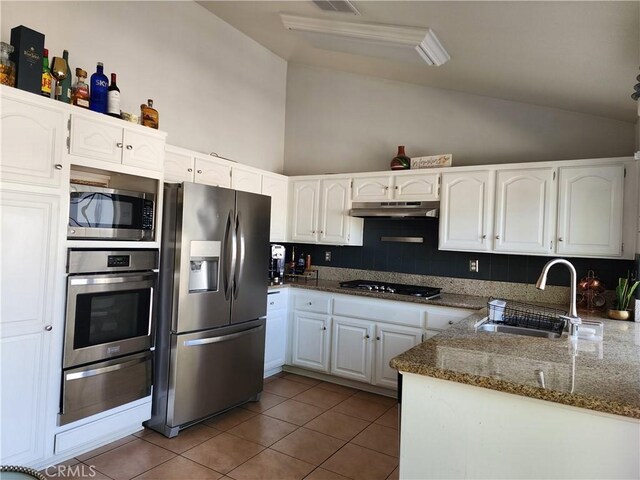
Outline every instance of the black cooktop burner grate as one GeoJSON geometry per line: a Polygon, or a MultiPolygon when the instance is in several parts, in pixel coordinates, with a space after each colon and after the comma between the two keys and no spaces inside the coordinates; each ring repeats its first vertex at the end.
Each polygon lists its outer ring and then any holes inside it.
{"type": "Polygon", "coordinates": [[[340,282],[340,287],[344,288],[386,293],[413,296],[428,299],[439,298],[441,289],[432,287],[418,286],[394,283],[379,282],[366,280],[351,280],[353,281],[340,282]]]}

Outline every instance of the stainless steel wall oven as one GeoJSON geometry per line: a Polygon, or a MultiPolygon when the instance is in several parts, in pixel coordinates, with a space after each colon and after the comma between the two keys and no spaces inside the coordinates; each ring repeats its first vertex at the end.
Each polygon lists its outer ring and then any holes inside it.
{"type": "Polygon", "coordinates": [[[66,312],[60,423],[61,425],[149,395],[151,384],[151,365],[154,328],[158,259],[158,250],[68,250],[67,308],[66,312]]]}

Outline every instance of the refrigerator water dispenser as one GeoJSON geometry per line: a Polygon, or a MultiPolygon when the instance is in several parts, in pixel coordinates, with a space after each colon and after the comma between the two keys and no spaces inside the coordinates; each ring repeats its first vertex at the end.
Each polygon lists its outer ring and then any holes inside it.
{"type": "Polygon", "coordinates": [[[220,248],[220,242],[214,241],[192,241],[191,244],[189,270],[189,293],[196,293],[203,292],[218,291],[219,266],[220,248]]]}

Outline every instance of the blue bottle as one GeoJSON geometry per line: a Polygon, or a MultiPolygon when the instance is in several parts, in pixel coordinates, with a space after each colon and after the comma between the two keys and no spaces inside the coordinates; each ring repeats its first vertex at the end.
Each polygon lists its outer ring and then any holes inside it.
{"type": "Polygon", "coordinates": [[[90,84],[90,109],[97,112],[107,114],[108,98],[108,79],[103,72],[103,64],[99,61],[97,64],[97,72],[91,75],[90,84]]]}

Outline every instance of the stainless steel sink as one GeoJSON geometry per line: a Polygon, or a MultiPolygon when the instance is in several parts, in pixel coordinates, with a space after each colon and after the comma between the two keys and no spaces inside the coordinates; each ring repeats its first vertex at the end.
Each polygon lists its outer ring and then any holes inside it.
{"type": "Polygon", "coordinates": [[[502,324],[489,322],[485,321],[476,326],[476,331],[496,332],[543,338],[556,339],[561,337],[561,334],[553,332],[520,327],[510,326],[502,324]]]}

